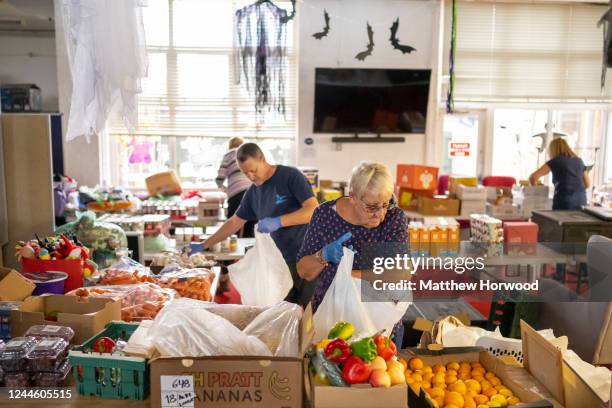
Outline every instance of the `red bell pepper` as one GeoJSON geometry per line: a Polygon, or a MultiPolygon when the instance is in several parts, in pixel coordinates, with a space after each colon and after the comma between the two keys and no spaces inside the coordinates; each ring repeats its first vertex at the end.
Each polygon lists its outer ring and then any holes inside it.
{"type": "Polygon", "coordinates": [[[392,358],[396,355],[397,351],[395,343],[388,337],[382,335],[378,335],[374,337],[374,342],[376,345],[377,350],[377,354],[381,357],[386,361],[390,360],[392,358]]]}
{"type": "Polygon", "coordinates": [[[116,345],[116,342],[112,339],[108,337],[102,337],[98,339],[94,342],[93,349],[94,352],[105,353],[112,353],[112,352],[116,345]]]}
{"type": "Polygon", "coordinates": [[[352,354],[350,345],[344,340],[340,338],[331,341],[325,348],[325,356],[331,361],[339,364],[345,362],[352,354]]]}
{"type": "Polygon", "coordinates": [[[352,384],[367,383],[372,371],[368,363],[364,362],[360,357],[354,356],[350,356],[344,364],[343,372],[343,378],[347,383],[352,384]]]}

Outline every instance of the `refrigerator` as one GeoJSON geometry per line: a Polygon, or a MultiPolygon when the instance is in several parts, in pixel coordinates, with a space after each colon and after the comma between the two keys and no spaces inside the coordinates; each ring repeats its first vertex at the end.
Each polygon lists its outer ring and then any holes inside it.
{"type": "Polygon", "coordinates": [[[33,239],[37,233],[41,238],[50,234],[54,231],[53,173],[63,173],[63,157],[61,127],[61,118],[60,114],[40,113],[0,113],[0,159],[3,163],[0,167],[0,265],[18,269],[19,265],[15,257],[15,246],[18,241],[33,239]]]}

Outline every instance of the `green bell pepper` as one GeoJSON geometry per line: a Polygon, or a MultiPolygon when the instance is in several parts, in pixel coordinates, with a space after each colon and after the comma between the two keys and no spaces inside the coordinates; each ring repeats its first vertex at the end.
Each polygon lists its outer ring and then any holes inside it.
{"type": "Polygon", "coordinates": [[[332,339],[339,338],[344,340],[348,340],[352,336],[354,332],[354,327],[351,323],[345,322],[337,322],[328,333],[328,339],[332,339]]]}
{"type": "Polygon", "coordinates": [[[364,361],[369,362],[373,360],[377,355],[377,350],[376,345],[371,337],[367,337],[362,339],[351,344],[351,349],[353,354],[363,359],[364,361]]]}

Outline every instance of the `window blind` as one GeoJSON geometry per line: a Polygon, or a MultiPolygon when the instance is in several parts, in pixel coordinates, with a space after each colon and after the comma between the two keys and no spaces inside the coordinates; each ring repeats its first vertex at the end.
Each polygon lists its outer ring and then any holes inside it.
{"type": "MultiPolygon", "coordinates": [[[[143,81],[142,92],[138,98],[139,124],[137,130],[128,133],[119,122],[113,122],[108,133],[141,136],[197,136],[219,138],[240,136],[250,139],[265,138],[294,139],[296,130],[296,113],[297,65],[295,24],[291,20],[287,25],[285,76],[285,91],[286,111],[284,115],[271,111],[257,117],[254,108],[254,96],[235,81],[233,65],[233,38],[235,11],[253,2],[240,0],[154,0],[149,2],[143,13],[146,35],[149,64],[148,77],[143,81]]],[[[273,3],[291,12],[291,1],[277,0],[273,3]]]]}
{"type": "MultiPolygon", "coordinates": [[[[543,101],[576,102],[588,101],[599,102],[612,100],[612,75],[602,94],[600,85],[603,39],[602,28],[597,28],[597,22],[609,6],[580,3],[560,4],[546,4],[460,1],[457,5],[457,43],[455,63],[455,101],[543,101]]],[[[450,40],[451,14],[450,5],[447,1],[445,32],[445,72],[448,72],[448,52],[450,40]]]]}

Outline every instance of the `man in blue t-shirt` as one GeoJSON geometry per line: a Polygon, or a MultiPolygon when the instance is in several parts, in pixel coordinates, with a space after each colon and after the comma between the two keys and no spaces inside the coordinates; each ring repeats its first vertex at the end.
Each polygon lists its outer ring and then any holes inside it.
{"type": "Polygon", "coordinates": [[[298,169],[280,165],[270,165],[266,160],[260,148],[255,143],[247,143],[240,146],[235,157],[241,170],[253,184],[246,192],[236,213],[224,223],[216,233],[204,242],[204,247],[209,248],[242,228],[247,221],[258,221],[258,232],[269,233],[279,249],[291,272],[293,283],[293,287],[285,300],[305,306],[309,302],[314,290],[314,282],[306,282],[297,275],[296,258],[301,246],[309,223],[313,213],[318,204],[311,186],[306,178],[298,169]]]}

